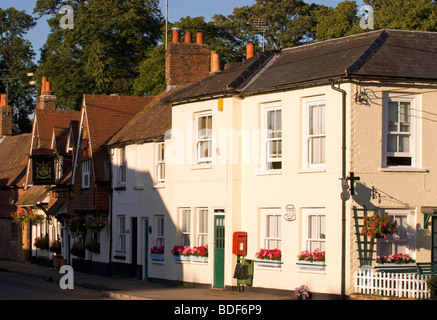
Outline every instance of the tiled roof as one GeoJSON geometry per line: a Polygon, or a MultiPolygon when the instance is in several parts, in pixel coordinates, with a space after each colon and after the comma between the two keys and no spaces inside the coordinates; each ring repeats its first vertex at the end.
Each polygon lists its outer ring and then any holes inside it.
{"type": "Polygon", "coordinates": [[[91,145],[96,177],[97,182],[105,180],[104,162],[109,158],[106,145],[112,137],[115,134],[130,120],[139,112],[145,108],[155,98],[151,97],[115,96],[90,95],[85,94],[83,98],[83,105],[86,111],[91,145]]]}
{"type": "Polygon", "coordinates": [[[31,187],[24,192],[24,193],[15,204],[17,206],[33,206],[39,202],[43,202],[48,196],[48,186],[41,185],[37,185],[31,187]]]}
{"type": "Polygon", "coordinates": [[[278,90],[282,90],[296,86],[314,85],[318,83],[327,82],[331,79],[350,79],[354,77],[364,77],[373,79],[412,80],[437,80],[437,32],[406,31],[400,30],[378,30],[341,38],[318,42],[282,50],[280,53],[262,53],[268,55],[263,62],[258,61],[258,68],[244,68],[263,56],[259,54],[250,60],[245,61],[227,71],[223,71],[191,86],[184,91],[174,94],[168,100],[175,103],[198,99],[204,99],[226,94],[228,89],[235,89],[241,96],[278,90]],[[240,83],[234,81],[240,76],[246,75],[245,80],[240,83]]]}
{"type": "Polygon", "coordinates": [[[35,146],[34,144],[33,148],[43,147],[50,148],[52,140],[54,127],[63,128],[69,128],[71,120],[80,120],[80,111],[62,110],[54,110],[36,109],[35,112],[36,125],[35,132],[37,136],[39,145],[35,146]]]}
{"type": "Polygon", "coordinates": [[[20,134],[22,135],[10,136],[6,136],[2,141],[0,138],[0,187],[16,186],[23,187],[25,182],[26,172],[29,150],[30,150],[31,134],[20,134]]]}
{"type": "Polygon", "coordinates": [[[188,86],[178,86],[178,87],[162,93],[154,97],[150,104],[136,115],[118,132],[109,140],[108,145],[113,146],[133,142],[143,142],[155,139],[161,139],[167,130],[171,129],[172,115],[171,104],[164,101],[166,97],[182,90],[188,86]]]}

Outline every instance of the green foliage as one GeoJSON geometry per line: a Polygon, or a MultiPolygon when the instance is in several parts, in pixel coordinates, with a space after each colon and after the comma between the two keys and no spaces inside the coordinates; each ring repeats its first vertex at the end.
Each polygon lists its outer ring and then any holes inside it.
{"type": "Polygon", "coordinates": [[[166,89],[165,76],[165,45],[161,45],[150,50],[146,55],[145,59],[140,65],[139,74],[138,78],[134,81],[134,94],[141,96],[153,96],[158,94],[162,92],[166,89]]]}
{"type": "Polygon", "coordinates": [[[34,18],[23,11],[19,11],[14,8],[0,9],[0,80],[0,92],[5,94],[7,88],[8,98],[8,103],[14,110],[19,127],[22,132],[31,132],[31,124],[28,115],[32,113],[35,106],[34,95],[34,89],[29,84],[29,79],[26,74],[34,71],[35,66],[32,60],[35,55],[30,42],[24,39],[25,34],[36,24],[34,18]]]}
{"type": "Polygon", "coordinates": [[[330,7],[318,12],[318,22],[315,28],[317,40],[320,41],[360,33],[365,31],[360,26],[360,19],[357,15],[358,9],[359,9],[355,1],[343,1],[338,4],[336,8],[330,7]]]}
{"type": "Polygon", "coordinates": [[[375,29],[399,29],[406,30],[429,31],[437,31],[437,7],[434,0],[417,0],[413,1],[405,0],[366,0],[367,3],[373,7],[375,11],[375,29]]]}
{"type": "Polygon", "coordinates": [[[325,6],[319,6],[315,4],[308,4],[301,0],[257,0],[255,4],[251,6],[244,6],[240,8],[235,8],[232,14],[227,17],[221,15],[217,15],[213,17],[217,24],[234,33],[235,37],[244,43],[250,41],[260,44],[261,39],[260,34],[256,27],[259,21],[268,28],[265,31],[265,47],[268,49],[280,49],[307,43],[312,41],[314,37],[313,30],[316,24],[315,14],[319,8],[325,6]]]}
{"type": "MultiPolygon", "coordinates": [[[[372,7],[374,11],[374,30],[385,29],[394,29],[424,31],[437,31],[437,7],[433,0],[419,0],[415,1],[403,0],[365,0],[364,2],[372,7]]],[[[343,1],[338,4],[336,8],[330,8],[318,15],[316,29],[316,37],[318,41],[371,31],[370,29],[363,30],[360,26],[360,21],[361,17],[357,14],[359,9],[357,5],[356,1],[343,1]]]]}
{"type": "Polygon", "coordinates": [[[149,49],[155,46],[162,35],[161,28],[163,24],[163,19],[158,7],[158,0],[97,0],[81,1],[37,0],[35,11],[41,14],[50,14],[49,24],[51,31],[42,50],[40,65],[38,69],[38,79],[46,75],[52,83],[53,90],[56,94],[58,103],[61,107],[71,109],[79,109],[83,93],[98,94],[105,94],[118,93],[128,95],[134,95],[134,82],[139,73],[139,67],[149,49]],[[63,15],[58,13],[60,8],[63,4],[70,4],[74,9],[74,29],[60,29],[59,22],[63,15]]]}

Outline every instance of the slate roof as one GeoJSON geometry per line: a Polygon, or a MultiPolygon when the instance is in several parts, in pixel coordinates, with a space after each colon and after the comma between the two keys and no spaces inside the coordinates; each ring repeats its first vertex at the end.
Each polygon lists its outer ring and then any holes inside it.
{"type": "Polygon", "coordinates": [[[437,80],[437,32],[431,32],[393,30],[379,30],[285,49],[280,52],[265,52],[241,63],[227,71],[223,71],[191,86],[182,92],[176,93],[168,98],[168,102],[179,103],[191,100],[211,98],[221,95],[239,94],[243,96],[265,92],[281,90],[298,86],[305,86],[329,82],[329,80],[360,78],[404,80],[421,80],[426,81],[437,80]],[[244,81],[236,82],[240,75],[244,77],[244,81]],[[251,66],[257,62],[257,67],[251,66]]]}
{"type": "Polygon", "coordinates": [[[21,135],[7,136],[3,139],[0,139],[0,187],[10,187],[12,186],[23,187],[25,181],[27,164],[32,134],[19,134],[21,135]]]}
{"type": "Polygon", "coordinates": [[[104,162],[109,159],[106,145],[115,134],[130,120],[139,112],[144,109],[147,105],[153,101],[153,97],[116,96],[92,95],[85,94],[83,97],[83,105],[86,111],[87,118],[94,165],[96,178],[97,181],[105,181],[104,162]]]}

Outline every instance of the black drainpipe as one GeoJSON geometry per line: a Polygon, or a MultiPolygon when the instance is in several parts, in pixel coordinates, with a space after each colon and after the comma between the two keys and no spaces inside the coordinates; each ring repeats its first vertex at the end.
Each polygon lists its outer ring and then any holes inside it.
{"type": "MultiPolygon", "coordinates": [[[[342,93],[342,176],[341,181],[347,181],[346,168],[346,91],[342,89],[338,88],[334,86],[334,82],[335,81],[331,80],[331,87],[332,89],[342,93]]],[[[341,278],[341,296],[344,301],[345,299],[345,263],[346,233],[345,231],[346,227],[346,200],[342,200],[342,245],[341,278]]]]}

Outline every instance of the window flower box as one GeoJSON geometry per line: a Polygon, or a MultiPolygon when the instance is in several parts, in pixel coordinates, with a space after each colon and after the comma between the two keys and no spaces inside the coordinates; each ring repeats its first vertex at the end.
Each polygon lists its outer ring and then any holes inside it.
{"type": "Polygon", "coordinates": [[[195,263],[208,263],[208,257],[202,256],[197,256],[191,255],[190,258],[190,262],[195,263]]]}
{"type": "Polygon", "coordinates": [[[153,261],[164,261],[164,254],[161,254],[151,253],[150,256],[153,261]]]}
{"type": "Polygon", "coordinates": [[[376,259],[375,269],[378,271],[386,272],[390,272],[397,273],[395,272],[404,273],[410,272],[413,273],[417,273],[417,265],[415,259],[410,258],[408,254],[398,253],[400,254],[385,256],[383,257],[377,256],[376,259]]]}
{"type": "Polygon", "coordinates": [[[280,269],[283,263],[284,262],[277,260],[260,259],[256,259],[255,261],[255,265],[259,268],[280,269]]]}
{"type": "Polygon", "coordinates": [[[208,261],[208,246],[206,245],[202,246],[194,247],[191,249],[190,261],[194,263],[207,263],[208,261]]]}
{"type": "Polygon", "coordinates": [[[151,251],[150,256],[153,261],[164,261],[164,247],[162,246],[155,246],[151,248],[151,251]]]}
{"type": "Polygon", "coordinates": [[[280,269],[283,262],[281,260],[281,250],[277,249],[260,249],[255,255],[257,259],[255,260],[255,264],[257,267],[275,269],[280,269]]]}
{"type": "Polygon", "coordinates": [[[297,264],[299,270],[304,271],[316,271],[320,272],[325,271],[326,265],[324,261],[314,261],[312,262],[308,261],[299,261],[295,264],[297,264]]]}
{"type": "Polygon", "coordinates": [[[187,246],[179,245],[175,245],[173,249],[171,251],[173,255],[173,258],[175,262],[190,262],[191,251],[191,247],[187,246]]]}
{"type": "Polygon", "coordinates": [[[317,248],[312,252],[307,251],[309,250],[302,251],[298,256],[298,260],[296,264],[297,264],[299,270],[304,271],[312,271],[321,272],[325,271],[326,266],[325,259],[325,251],[321,251],[317,248]]]}

